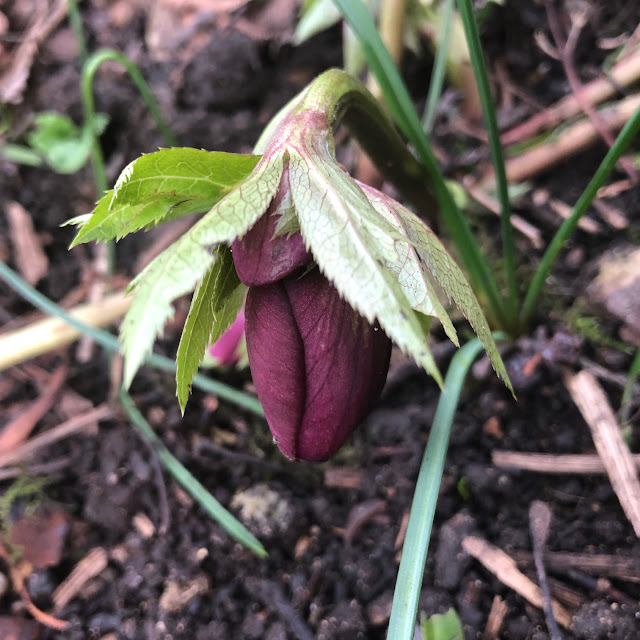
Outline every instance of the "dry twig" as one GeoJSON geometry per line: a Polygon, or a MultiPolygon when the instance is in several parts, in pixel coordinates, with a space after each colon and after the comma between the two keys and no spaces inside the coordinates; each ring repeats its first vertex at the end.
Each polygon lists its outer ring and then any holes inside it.
{"type": "Polygon", "coordinates": [[[78,595],[86,583],[101,573],[106,567],[108,563],[108,556],[106,551],[101,547],[97,547],[92,550],[81,560],[76,565],[64,582],[59,585],[54,592],[52,597],[54,605],[54,611],[59,612],[74,598],[78,595]]]}
{"type": "MultiPolygon", "coordinates": [[[[569,454],[559,455],[495,450],[492,454],[492,463],[496,466],[503,468],[544,473],[567,474],[598,474],[607,473],[601,458],[596,454],[569,454]]],[[[636,470],[640,471],[640,453],[632,456],[633,463],[636,470]]]]}
{"type": "Polygon", "coordinates": [[[595,445],[609,476],[612,487],[616,494],[626,515],[633,527],[636,535],[640,537],[640,486],[631,453],[624,441],[617,421],[604,392],[593,375],[584,370],[565,379],[565,384],[578,408],[589,426],[595,445]]]}
{"type": "MultiPolygon", "coordinates": [[[[517,568],[515,560],[500,549],[481,538],[473,536],[468,536],[463,541],[463,547],[468,553],[481,562],[482,565],[490,571],[503,583],[514,590],[532,604],[541,609],[545,606],[540,588],[517,568]]],[[[571,623],[571,614],[554,599],[552,606],[555,619],[565,628],[569,628],[571,623]]]]}

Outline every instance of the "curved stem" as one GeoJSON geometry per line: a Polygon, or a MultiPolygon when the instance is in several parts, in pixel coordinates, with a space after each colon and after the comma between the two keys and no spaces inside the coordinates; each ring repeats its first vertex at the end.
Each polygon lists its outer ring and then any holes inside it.
{"type": "Polygon", "coordinates": [[[83,105],[86,119],[92,133],[92,160],[95,178],[102,195],[108,188],[104,166],[104,161],[98,138],[94,131],[93,125],[95,118],[95,103],[93,91],[93,80],[98,69],[105,61],[114,61],[120,63],[125,69],[133,80],[169,146],[177,146],[177,142],[161,113],[157,103],[148,85],[136,65],[126,56],[116,51],[108,49],[103,49],[91,55],[83,66],[81,84],[83,105]]]}
{"type": "Polygon", "coordinates": [[[409,151],[389,117],[362,82],[342,70],[332,69],[321,75],[311,84],[296,111],[309,110],[323,113],[334,130],[343,122],[363,149],[370,157],[383,176],[398,188],[418,209],[421,215],[431,226],[436,227],[437,205],[429,186],[429,176],[425,169],[409,151]]]}

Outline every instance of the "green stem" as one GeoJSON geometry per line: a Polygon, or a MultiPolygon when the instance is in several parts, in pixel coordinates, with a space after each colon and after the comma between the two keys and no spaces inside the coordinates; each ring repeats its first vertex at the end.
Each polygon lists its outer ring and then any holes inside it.
{"type": "Polygon", "coordinates": [[[88,56],[88,51],[82,23],[82,20],[76,0],[68,0],[68,5],[67,9],[71,28],[73,32],[76,43],[78,47],[78,55],[82,67],[86,63],[88,56]]]}
{"type": "Polygon", "coordinates": [[[297,110],[311,110],[322,113],[334,130],[343,122],[365,152],[369,155],[384,177],[397,187],[418,209],[421,215],[434,227],[436,220],[436,204],[428,187],[429,177],[426,171],[410,152],[386,113],[362,82],[342,70],[331,69],[318,77],[307,90],[297,110]]]}
{"type": "Polygon", "coordinates": [[[526,327],[546,280],[557,257],[569,237],[592,202],[621,157],[640,130],[640,108],[638,108],[617,137],[613,145],[608,152],[585,190],[574,207],[570,215],[559,228],[542,258],[527,292],[520,314],[520,324],[522,328],[526,327]]]}
{"type": "Polygon", "coordinates": [[[458,7],[461,15],[479,94],[489,139],[490,150],[495,173],[497,193],[501,208],[501,227],[503,258],[505,277],[508,292],[506,313],[509,323],[506,328],[512,332],[516,332],[517,312],[517,289],[514,247],[509,194],[504,157],[488,76],[481,44],[473,12],[471,0],[457,0],[458,7]]]}
{"type": "MultiPolygon", "coordinates": [[[[91,338],[109,352],[121,352],[122,345],[116,337],[107,332],[88,325],[78,320],[48,298],[29,285],[4,263],[0,261],[0,278],[21,296],[46,314],[57,317],[91,338]]],[[[198,374],[193,381],[193,385],[206,392],[215,394],[222,399],[232,403],[260,417],[264,417],[264,413],[259,402],[256,398],[227,385],[198,374]]],[[[175,373],[176,365],[174,361],[167,357],[152,353],[146,357],[145,362],[157,369],[175,373]]]]}
{"type": "Polygon", "coordinates": [[[134,426],[138,431],[150,444],[161,462],[177,481],[200,505],[206,512],[211,517],[235,539],[261,558],[268,555],[262,544],[210,494],[204,486],[175,458],[158,437],[135,405],[132,399],[124,390],[119,390],[118,398],[134,426]]]}
{"type": "MultiPolygon", "coordinates": [[[[96,72],[103,63],[109,61],[115,61],[122,65],[131,77],[150,111],[169,146],[177,146],[177,142],[161,113],[157,103],[148,85],[138,68],[128,57],[114,50],[105,49],[92,54],[83,66],[81,83],[83,104],[86,120],[92,132],[94,131],[93,125],[95,118],[95,103],[93,89],[93,84],[96,72]]],[[[92,133],[93,138],[92,153],[93,168],[96,182],[102,195],[108,188],[102,151],[96,134],[92,133]]]]}
{"type": "Polygon", "coordinates": [[[432,72],[428,95],[423,116],[423,127],[426,134],[430,134],[434,123],[437,105],[441,95],[444,80],[453,20],[453,16],[454,0],[445,0],[443,8],[442,29],[442,34],[440,44],[437,49],[432,72]]]}

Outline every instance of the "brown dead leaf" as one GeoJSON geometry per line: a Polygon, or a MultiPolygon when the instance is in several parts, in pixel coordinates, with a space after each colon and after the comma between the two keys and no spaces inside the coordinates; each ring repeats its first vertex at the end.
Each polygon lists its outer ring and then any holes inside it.
{"type": "Polygon", "coordinates": [[[37,423],[53,404],[57,394],[66,379],[67,369],[64,365],[56,369],[50,377],[46,387],[38,399],[33,402],[28,408],[8,424],[4,428],[0,433],[0,456],[8,453],[25,441],[37,423]]]}
{"type": "Polygon", "coordinates": [[[33,12],[34,18],[28,30],[23,36],[21,43],[16,49],[10,64],[4,73],[0,77],[0,103],[17,104],[21,102],[33,61],[41,43],[65,17],[67,12],[67,5],[66,0],[57,0],[51,3],[43,0],[33,12]]]}
{"type": "Polygon", "coordinates": [[[0,616],[0,640],[37,640],[41,637],[42,631],[42,627],[36,622],[22,618],[5,616],[0,616]]]}
{"type": "Polygon", "coordinates": [[[21,557],[35,569],[42,569],[59,564],[69,526],[69,519],[67,513],[59,509],[44,506],[38,509],[35,513],[22,516],[11,526],[10,543],[21,549],[21,557]]]}
{"type": "Polygon", "coordinates": [[[34,285],[46,274],[48,267],[48,259],[35,232],[31,217],[20,203],[12,201],[7,203],[6,208],[7,217],[9,224],[9,231],[14,251],[14,258],[20,273],[29,284],[34,285]]]}

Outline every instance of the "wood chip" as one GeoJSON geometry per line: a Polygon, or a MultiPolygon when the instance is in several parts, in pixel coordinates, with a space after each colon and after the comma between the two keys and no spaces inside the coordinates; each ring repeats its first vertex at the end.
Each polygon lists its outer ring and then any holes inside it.
{"type": "Polygon", "coordinates": [[[612,486],[628,519],[631,523],[636,534],[640,538],[640,485],[632,456],[622,437],[621,431],[604,392],[594,376],[586,370],[565,378],[565,384],[578,408],[589,426],[597,450],[607,471],[612,486]]]}
{"type": "Polygon", "coordinates": [[[81,592],[86,583],[98,575],[106,568],[108,561],[108,555],[104,548],[98,547],[92,550],[81,560],[76,565],[72,571],[62,584],[55,590],[52,597],[54,605],[54,612],[58,613],[73,599],[81,592]]]}
{"type": "MultiPolygon", "coordinates": [[[[480,537],[468,536],[463,541],[463,548],[471,555],[478,560],[503,583],[514,590],[536,607],[542,609],[544,604],[540,588],[517,568],[515,560],[500,549],[480,537]]],[[[571,614],[554,599],[552,606],[555,619],[565,628],[569,628],[571,623],[571,614]]]]}
{"type": "Polygon", "coordinates": [[[147,515],[143,512],[139,512],[132,518],[132,523],[136,529],[144,539],[148,539],[152,538],[155,533],[155,527],[153,523],[147,515]]]}
{"type": "Polygon", "coordinates": [[[29,284],[34,285],[46,274],[49,263],[48,259],[35,232],[31,217],[20,203],[12,201],[6,204],[7,219],[9,224],[9,232],[14,252],[14,259],[20,273],[29,284]]]}
{"type": "Polygon", "coordinates": [[[330,468],[325,470],[324,481],[325,486],[329,488],[354,489],[361,490],[364,486],[364,473],[362,469],[340,468],[330,468]]]}
{"type": "Polygon", "coordinates": [[[491,608],[488,616],[483,635],[483,640],[496,640],[498,637],[505,617],[508,611],[508,604],[497,594],[493,599],[491,608]]]}

